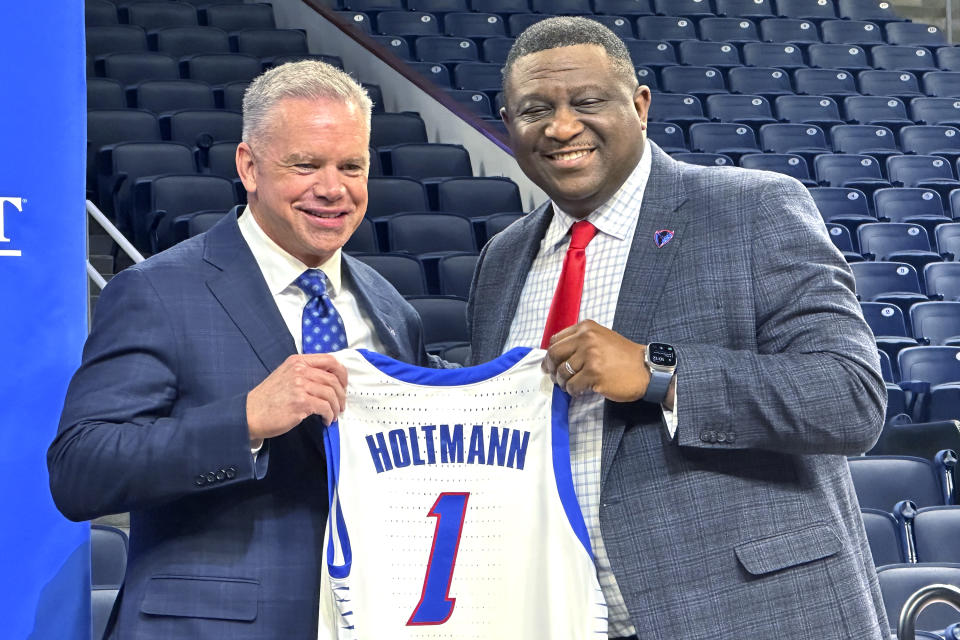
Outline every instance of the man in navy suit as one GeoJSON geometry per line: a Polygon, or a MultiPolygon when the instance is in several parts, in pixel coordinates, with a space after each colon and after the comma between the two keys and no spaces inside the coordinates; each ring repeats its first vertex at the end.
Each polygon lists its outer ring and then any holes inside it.
{"type": "Polygon", "coordinates": [[[57,436],[48,453],[52,495],[63,514],[77,521],[129,510],[132,530],[126,577],[105,635],[142,640],[179,638],[286,639],[316,638],[321,551],[328,505],[321,429],[343,410],[346,373],[327,353],[302,353],[302,312],[311,299],[296,283],[308,269],[321,271],[328,301],[343,320],[347,346],[370,348],[413,364],[427,365],[418,315],[383,278],[340,251],[366,213],[371,102],[350,76],[320,62],[301,62],[278,67],[257,78],[244,95],[244,137],[237,150],[237,166],[250,203],[240,216],[228,215],[212,229],[118,274],[102,293],[81,365],[69,387],[57,436]]]}

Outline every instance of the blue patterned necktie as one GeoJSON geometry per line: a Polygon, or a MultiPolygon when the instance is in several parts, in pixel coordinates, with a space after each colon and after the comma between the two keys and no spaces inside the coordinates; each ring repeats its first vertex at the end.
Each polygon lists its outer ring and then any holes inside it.
{"type": "Polygon", "coordinates": [[[302,354],[323,353],[336,351],[347,348],[347,340],[343,322],[327,293],[328,280],[325,274],[317,269],[307,269],[294,283],[307,294],[308,298],[302,316],[302,354]]]}

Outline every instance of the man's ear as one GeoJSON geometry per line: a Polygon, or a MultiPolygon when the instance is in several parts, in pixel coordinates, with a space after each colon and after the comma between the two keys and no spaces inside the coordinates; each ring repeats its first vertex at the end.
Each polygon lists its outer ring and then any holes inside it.
{"type": "Polygon", "coordinates": [[[254,162],[254,157],[250,148],[246,142],[240,142],[237,148],[236,155],[236,165],[238,173],[245,190],[249,193],[256,193],[256,180],[254,162]]]}
{"type": "Polygon", "coordinates": [[[640,118],[641,122],[645,124],[647,121],[649,108],[651,101],[651,93],[649,88],[645,85],[640,85],[634,90],[633,100],[636,110],[640,118]]]}
{"type": "Polygon", "coordinates": [[[499,111],[499,115],[501,119],[505,125],[509,126],[510,122],[510,117],[507,111],[506,107],[501,107],[499,111]]]}

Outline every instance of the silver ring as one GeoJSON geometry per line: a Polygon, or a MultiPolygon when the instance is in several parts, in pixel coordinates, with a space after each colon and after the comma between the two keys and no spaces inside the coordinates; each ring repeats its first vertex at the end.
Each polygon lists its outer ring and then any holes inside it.
{"type": "Polygon", "coordinates": [[[564,361],[564,366],[565,370],[569,373],[570,377],[573,377],[576,373],[576,372],[572,367],[569,362],[570,361],[564,361]]]}

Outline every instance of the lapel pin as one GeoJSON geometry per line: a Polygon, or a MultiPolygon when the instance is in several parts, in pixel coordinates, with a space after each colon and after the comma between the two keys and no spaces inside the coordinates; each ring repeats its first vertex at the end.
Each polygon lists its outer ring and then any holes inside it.
{"type": "Polygon", "coordinates": [[[655,232],[654,236],[656,247],[661,248],[669,242],[674,236],[674,232],[671,230],[662,229],[655,232]]]}

